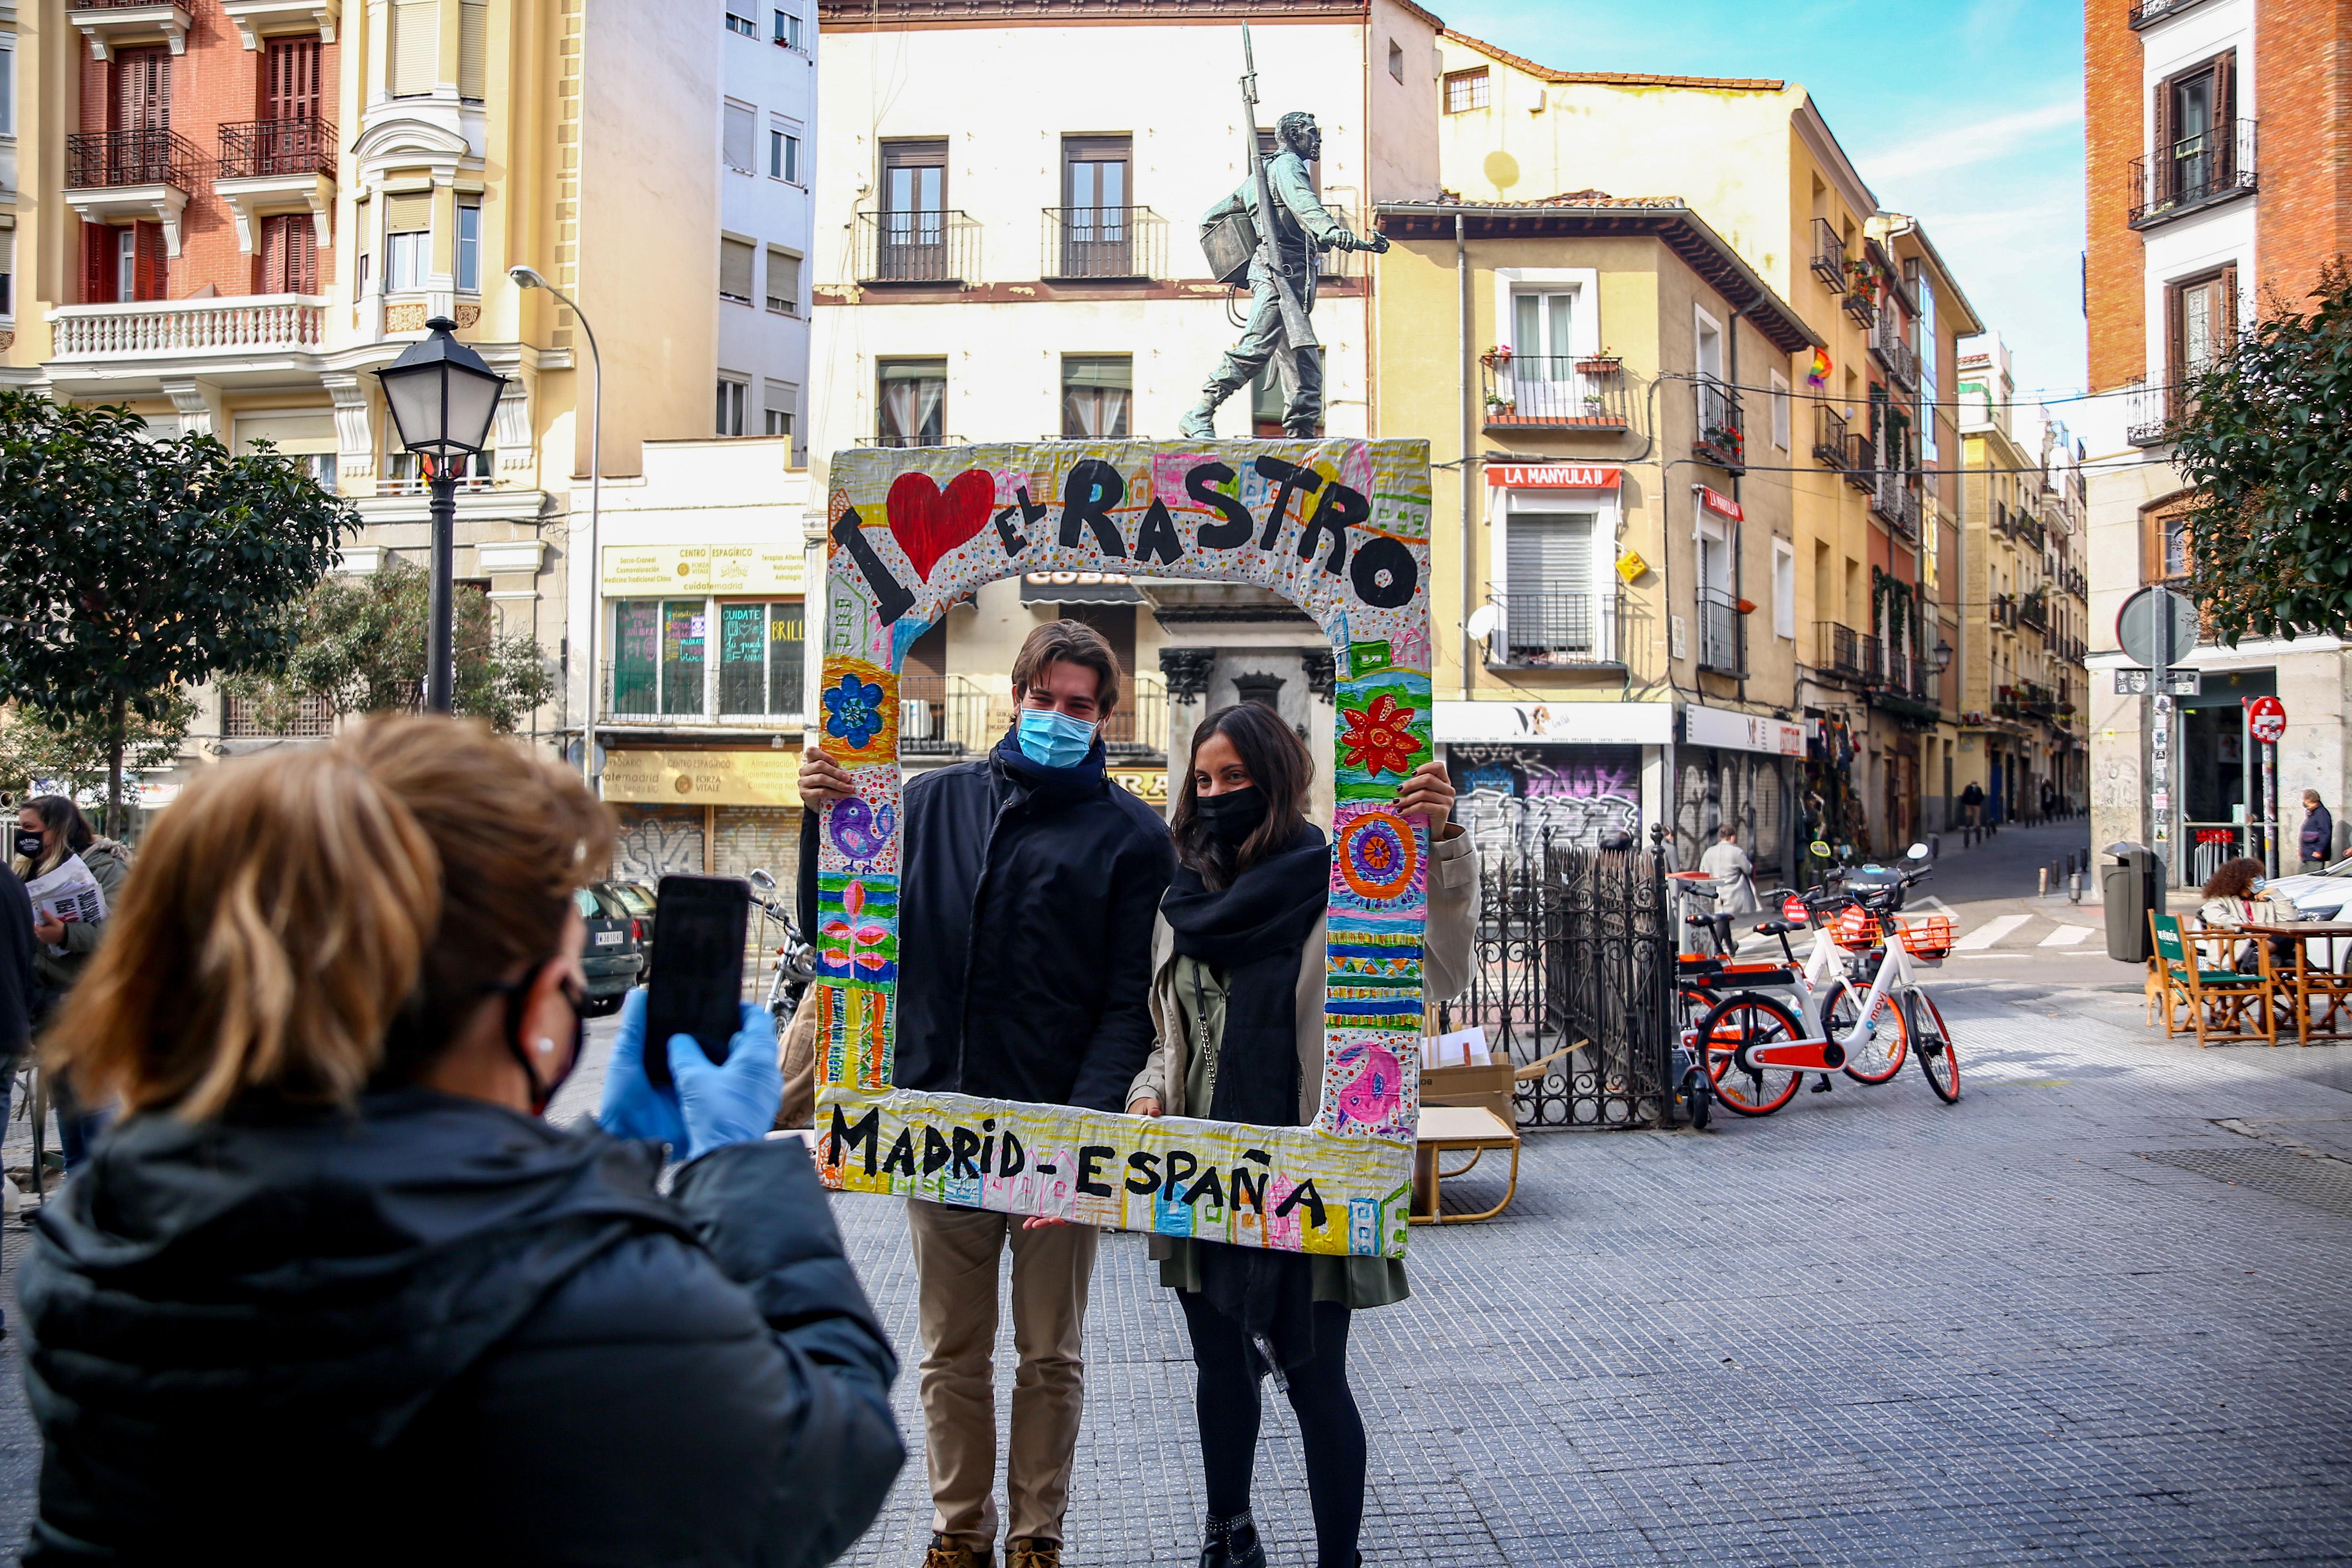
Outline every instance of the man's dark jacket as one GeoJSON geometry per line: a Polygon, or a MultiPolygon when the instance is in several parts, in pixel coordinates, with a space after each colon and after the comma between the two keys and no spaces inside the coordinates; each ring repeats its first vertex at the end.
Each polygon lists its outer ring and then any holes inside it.
{"type": "MultiPolygon", "coordinates": [[[[987,757],[916,775],[904,790],[895,1086],[1118,1111],[1153,1044],[1148,1007],[1152,927],[1174,867],[1173,847],[1159,813],[1108,777],[1099,736],[1083,763],[1061,770],[1031,763],[1009,733],[987,757]]],[[[803,880],[813,890],[816,858],[810,844],[802,857],[803,880]]]]}
{"type": "Polygon", "coordinates": [[[2302,859],[2324,861],[2332,858],[2333,842],[2332,816],[2324,805],[2314,805],[2306,815],[2299,835],[2299,847],[2302,859]]]}
{"type": "Polygon", "coordinates": [[[38,1513],[26,1564],[324,1562],[799,1565],[829,1563],[875,1518],[904,1458],[887,1396],[897,1361],[847,1262],[804,1147],[796,1142],[730,1145],[686,1165],[669,1199],[656,1194],[656,1151],[425,1090],[367,1098],[359,1110],[193,1124],[155,1113],[123,1122],[44,1212],[19,1291],[32,1333],[26,1380],[45,1442],[38,1513]]]}
{"type": "Polygon", "coordinates": [[[36,940],[30,900],[20,879],[4,864],[0,864],[0,1070],[6,1070],[5,1058],[20,1055],[28,1047],[36,984],[33,959],[36,940]]]}

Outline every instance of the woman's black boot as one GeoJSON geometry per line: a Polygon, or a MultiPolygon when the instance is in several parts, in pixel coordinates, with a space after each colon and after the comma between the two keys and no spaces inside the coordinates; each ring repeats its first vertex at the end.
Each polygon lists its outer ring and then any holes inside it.
{"type": "Polygon", "coordinates": [[[1207,1521],[1204,1543],[1200,1559],[1200,1568],[1265,1568],[1266,1558],[1250,1514],[1246,1512],[1224,1521],[1213,1517],[1207,1521]]]}

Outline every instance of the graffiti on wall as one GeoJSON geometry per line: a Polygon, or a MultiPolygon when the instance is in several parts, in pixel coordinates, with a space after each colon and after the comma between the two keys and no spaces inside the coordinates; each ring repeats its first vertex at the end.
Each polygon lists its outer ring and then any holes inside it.
{"type": "Polygon", "coordinates": [[[1403,779],[1433,754],[1428,573],[1430,475],[1425,441],[1087,442],[849,450],[831,460],[820,745],[849,774],[857,795],[828,808],[820,845],[816,1014],[820,1169],[835,1188],[1282,1250],[1400,1258],[1405,1253],[1416,1121],[1428,856],[1427,823],[1395,810],[1403,779]],[[952,603],[985,583],[1036,572],[1107,572],[1262,585],[1307,612],[1329,637],[1337,668],[1324,1079],[1315,1122],[1285,1128],[1132,1116],[894,1088],[900,850],[899,678],[909,647],[952,603]]]}
{"type": "Polygon", "coordinates": [[[1548,833],[1554,843],[1591,848],[1609,834],[1639,834],[1641,756],[1639,747],[1578,746],[1450,745],[1448,766],[1458,793],[1457,816],[1481,850],[1533,849],[1548,833]]]}
{"type": "Polygon", "coordinates": [[[704,869],[704,814],[697,807],[671,814],[650,811],[632,818],[625,816],[616,837],[613,863],[614,879],[652,885],[667,874],[701,875],[704,869]]]}

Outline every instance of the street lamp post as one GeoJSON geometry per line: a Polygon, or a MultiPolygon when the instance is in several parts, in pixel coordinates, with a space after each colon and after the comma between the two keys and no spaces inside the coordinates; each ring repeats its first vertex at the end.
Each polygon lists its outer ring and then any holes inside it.
{"type": "Polygon", "coordinates": [[[455,322],[444,316],[427,321],[427,336],[412,344],[392,363],[377,373],[404,448],[418,457],[427,471],[432,533],[425,704],[428,710],[446,713],[451,710],[454,683],[453,618],[454,521],[457,466],[484,449],[507,378],[492,371],[477,353],[454,339],[455,322]]]}
{"type": "Polygon", "coordinates": [[[595,714],[601,687],[596,660],[601,606],[598,542],[601,475],[601,416],[602,384],[601,357],[593,328],[576,302],[551,284],[533,268],[518,264],[508,270],[509,279],[522,289],[543,289],[574,312],[587,340],[595,380],[592,396],[591,485],[587,557],[591,606],[586,621],[584,659],[589,697],[582,731],[582,775],[593,793],[596,773],[595,714]]]}

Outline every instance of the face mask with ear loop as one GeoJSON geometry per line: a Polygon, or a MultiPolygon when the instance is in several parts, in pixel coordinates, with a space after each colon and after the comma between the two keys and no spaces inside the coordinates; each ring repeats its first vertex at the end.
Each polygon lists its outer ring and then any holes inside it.
{"type": "Polygon", "coordinates": [[[521,1070],[530,1088],[531,1114],[542,1117],[560,1089],[577,1068],[584,1047],[584,995],[579,984],[567,975],[561,980],[559,988],[574,1017],[571,1052],[563,1066],[543,1083],[534,1061],[534,1053],[541,1061],[554,1056],[556,1041],[543,1037],[527,1049],[521,1037],[524,1011],[534,980],[550,963],[561,962],[553,955],[533,965],[519,980],[493,982],[483,987],[483,993],[504,997],[500,1039],[521,1070]]]}

